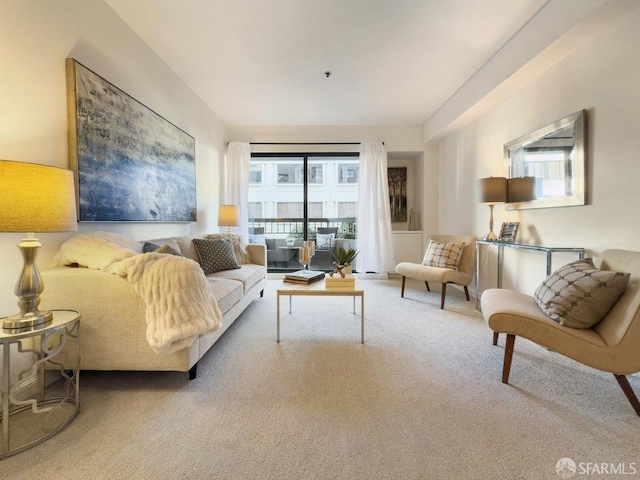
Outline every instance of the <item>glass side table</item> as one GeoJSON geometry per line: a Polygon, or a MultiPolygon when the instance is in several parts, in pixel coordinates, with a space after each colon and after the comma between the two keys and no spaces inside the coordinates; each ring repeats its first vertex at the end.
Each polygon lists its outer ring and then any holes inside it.
{"type": "Polygon", "coordinates": [[[80,313],[69,310],[53,310],[53,320],[42,328],[26,332],[13,333],[9,330],[0,330],[0,343],[2,347],[2,382],[0,398],[2,402],[0,459],[26,450],[52,437],[70,424],[79,411],[80,313]],[[11,365],[11,356],[30,359],[21,371],[11,365]],[[69,339],[75,340],[75,348],[64,349],[70,344],[69,339]],[[66,355],[76,355],[73,359],[62,358],[66,355]]]}

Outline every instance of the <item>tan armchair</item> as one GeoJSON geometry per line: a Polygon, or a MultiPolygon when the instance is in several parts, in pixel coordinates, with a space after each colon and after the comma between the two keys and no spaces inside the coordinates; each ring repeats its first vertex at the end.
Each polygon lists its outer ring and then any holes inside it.
{"type": "Polygon", "coordinates": [[[494,331],[493,344],[497,345],[499,332],[507,334],[502,375],[502,383],[508,383],[514,347],[515,337],[520,336],[588,366],[613,374],[638,416],[640,416],[640,404],[625,375],[640,372],[640,252],[635,252],[620,250],[606,250],[600,256],[598,269],[631,273],[627,289],[604,318],[590,329],[578,329],[562,326],[548,318],[539,308],[533,297],[515,291],[496,289],[489,289],[482,293],[481,303],[483,315],[489,326],[494,331]]]}
{"type": "Polygon", "coordinates": [[[447,268],[434,267],[425,265],[407,262],[399,263],[396,267],[396,272],[402,276],[401,297],[404,297],[406,277],[423,280],[428,291],[430,291],[429,281],[442,283],[441,298],[441,309],[444,308],[447,284],[452,283],[463,286],[467,301],[470,300],[468,289],[468,285],[473,281],[476,261],[476,238],[472,236],[442,235],[428,235],[426,245],[428,246],[430,239],[440,243],[463,242],[465,245],[458,266],[458,270],[447,268]]]}

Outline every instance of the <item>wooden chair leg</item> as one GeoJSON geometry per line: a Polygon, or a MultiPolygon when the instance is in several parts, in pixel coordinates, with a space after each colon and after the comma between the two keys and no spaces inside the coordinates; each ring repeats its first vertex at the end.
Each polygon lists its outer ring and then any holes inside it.
{"type": "Polygon", "coordinates": [[[613,374],[626,396],[638,416],[640,416],[640,402],[634,392],[626,376],[613,374]]]}
{"type": "Polygon", "coordinates": [[[429,282],[425,281],[425,284],[428,291],[430,292],[430,288],[428,283],[429,282]]]}
{"type": "Polygon", "coordinates": [[[406,277],[404,276],[402,276],[401,293],[401,297],[404,298],[405,285],[406,277]]]}
{"type": "Polygon", "coordinates": [[[502,383],[508,384],[508,382],[513,354],[515,338],[515,335],[511,334],[507,334],[503,367],[502,379],[502,383]]]}
{"type": "Polygon", "coordinates": [[[499,333],[497,332],[493,332],[493,344],[494,346],[498,344],[499,333]]]}
{"type": "Polygon", "coordinates": [[[442,283],[442,287],[441,302],[441,309],[445,308],[444,307],[446,292],[447,283],[442,283]]]}
{"type": "Polygon", "coordinates": [[[468,288],[467,286],[464,286],[465,296],[466,294],[466,300],[469,301],[470,301],[470,298],[468,288]]]}

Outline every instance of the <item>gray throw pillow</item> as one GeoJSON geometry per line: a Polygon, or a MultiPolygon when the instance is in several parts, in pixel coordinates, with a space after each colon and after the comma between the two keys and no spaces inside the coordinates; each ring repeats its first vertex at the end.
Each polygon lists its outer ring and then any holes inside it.
{"type": "Polygon", "coordinates": [[[200,264],[205,274],[206,275],[220,271],[235,269],[241,268],[237,262],[233,246],[232,241],[227,239],[201,239],[197,238],[193,240],[200,259],[200,264]]]}
{"type": "Polygon", "coordinates": [[[430,240],[424,257],[422,263],[423,265],[457,270],[464,246],[465,246],[464,242],[442,243],[430,240]]]}
{"type": "Polygon", "coordinates": [[[590,328],[604,318],[625,290],[629,281],[630,274],[596,269],[591,258],[574,261],[557,270],[542,283],[535,291],[534,297],[538,305],[547,316],[561,325],[568,327],[583,329],[590,328]]]}

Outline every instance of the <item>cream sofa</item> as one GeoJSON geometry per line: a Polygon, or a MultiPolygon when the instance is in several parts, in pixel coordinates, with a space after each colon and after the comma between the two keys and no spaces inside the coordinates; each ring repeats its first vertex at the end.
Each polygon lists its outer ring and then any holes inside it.
{"type": "MultiPolygon", "coordinates": [[[[197,363],[253,300],[262,296],[266,281],[266,249],[264,245],[246,245],[250,263],[243,263],[240,269],[222,271],[207,275],[207,279],[222,315],[222,326],[213,333],[202,335],[189,347],[167,354],[157,354],[150,347],[146,337],[146,305],[126,278],[92,269],[65,266],[43,271],[42,276],[46,287],[41,297],[43,309],[76,309],[81,315],[81,354],[80,369],[85,370],[187,371],[192,379],[196,377],[197,363]]],[[[147,241],[161,246],[166,244],[195,261],[200,260],[191,237],[172,237],[147,241]]]]}

